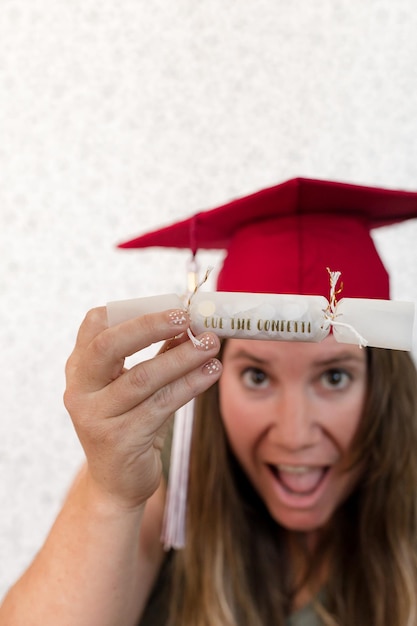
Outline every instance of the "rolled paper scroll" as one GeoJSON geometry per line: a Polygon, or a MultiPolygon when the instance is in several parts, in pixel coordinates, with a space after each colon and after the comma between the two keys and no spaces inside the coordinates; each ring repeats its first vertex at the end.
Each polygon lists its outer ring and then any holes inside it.
{"type": "Polygon", "coordinates": [[[171,309],[185,309],[184,299],[175,294],[164,294],[166,295],[151,296],[140,298],[118,301],[114,301],[107,303],[107,320],[110,327],[142,315],[159,312],[171,309]]]}
{"type": "Polygon", "coordinates": [[[336,304],[336,313],[333,323],[333,333],[337,342],[348,343],[357,343],[357,334],[365,338],[368,345],[375,347],[388,348],[400,350],[411,350],[412,346],[415,308],[414,303],[408,302],[373,299],[343,298],[336,304]]]}
{"type": "Polygon", "coordinates": [[[220,338],[234,338],[293,341],[319,342],[327,336],[332,328],[336,340],[340,342],[403,350],[410,350],[412,346],[414,303],[382,300],[343,298],[329,314],[329,302],[322,296],[312,296],[227,292],[209,292],[197,291],[187,302],[176,294],[170,294],[107,303],[108,322],[110,326],[144,314],[175,308],[183,308],[189,310],[192,333],[199,334],[208,330],[215,332],[220,338]]]}
{"type": "Polygon", "coordinates": [[[192,331],[197,334],[209,330],[214,331],[219,337],[230,338],[247,338],[267,340],[302,341],[318,342],[325,338],[329,331],[323,327],[324,317],[323,313],[329,302],[322,296],[279,295],[273,294],[215,292],[198,292],[192,297],[189,307],[192,331]]]}

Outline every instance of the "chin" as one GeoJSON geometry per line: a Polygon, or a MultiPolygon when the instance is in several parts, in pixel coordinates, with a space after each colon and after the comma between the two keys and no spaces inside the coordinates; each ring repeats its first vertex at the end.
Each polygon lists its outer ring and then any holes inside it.
{"type": "Polygon", "coordinates": [[[327,525],[332,515],[324,515],[323,513],[305,512],[291,512],[283,514],[281,511],[278,515],[276,512],[270,511],[271,515],[279,525],[290,531],[306,533],[313,533],[325,528],[327,525]]]}

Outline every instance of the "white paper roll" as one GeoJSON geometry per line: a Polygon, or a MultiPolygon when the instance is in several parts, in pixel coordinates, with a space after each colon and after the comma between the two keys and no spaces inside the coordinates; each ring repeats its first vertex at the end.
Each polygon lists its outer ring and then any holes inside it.
{"type": "Polygon", "coordinates": [[[270,340],[319,342],[332,331],[338,342],[411,351],[415,308],[414,303],[383,300],[344,298],[337,304],[333,316],[329,316],[327,299],[321,296],[284,295],[234,292],[209,292],[197,291],[186,305],[185,299],[175,294],[169,294],[107,303],[108,324],[112,326],[144,314],[178,308],[189,309],[192,333],[196,335],[209,330],[215,332],[219,337],[270,340]]]}
{"type": "Polygon", "coordinates": [[[330,331],[323,328],[324,312],[328,304],[327,300],[321,296],[310,296],[225,292],[198,292],[192,297],[189,309],[190,313],[192,331],[196,334],[209,330],[213,331],[220,337],[249,338],[253,339],[320,342],[330,331]]]}
{"type": "Polygon", "coordinates": [[[107,303],[107,311],[108,325],[113,326],[133,318],[150,313],[158,312],[171,309],[180,309],[184,308],[184,302],[177,294],[166,294],[164,295],[152,296],[120,301],[114,301],[107,303]]]}
{"type": "Polygon", "coordinates": [[[412,350],[413,327],[415,310],[415,303],[373,299],[343,298],[337,303],[333,328],[333,333],[337,341],[354,344],[358,342],[358,332],[370,346],[402,350],[412,350]]]}

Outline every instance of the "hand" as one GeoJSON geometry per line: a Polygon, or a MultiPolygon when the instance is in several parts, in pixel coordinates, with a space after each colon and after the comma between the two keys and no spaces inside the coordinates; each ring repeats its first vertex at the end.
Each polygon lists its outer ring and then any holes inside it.
{"type": "Polygon", "coordinates": [[[81,325],[74,350],[67,363],[66,372],[67,384],[64,401],[87,457],[89,476],[94,488],[117,504],[128,509],[136,508],[144,503],[159,485],[161,474],[160,453],[167,428],[167,419],[182,405],[211,386],[220,376],[221,364],[214,356],[220,348],[219,338],[210,332],[199,337],[203,344],[196,348],[188,339],[185,332],[189,324],[188,314],[179,310],[146,315],[123,323],[111,328],[107,326],[105,307],[91,310],[81,325]],[[123,367],[125,358],[154,343],[169,339],[158,355],[127,370],[123,367]],[[171,339],[180,334],[180,339],[171,339]]]}

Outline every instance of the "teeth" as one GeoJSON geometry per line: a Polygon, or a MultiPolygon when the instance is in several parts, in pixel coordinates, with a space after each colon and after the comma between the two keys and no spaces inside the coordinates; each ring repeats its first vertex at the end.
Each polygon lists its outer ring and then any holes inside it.
{"type": "Polygon", "coordinates": [[[278,465],[277,468],[280,472],[281,471],[289,473],[298,474],[306,473],[313,470],[318,468],[313,468],[308,466],[304,466],[282,465],[278,465]]]}
{"type": "Polygon", "coordinates": [[[320,466],[294,465],[278,464],[274,469],[274,473],[276,478],[281,485],[289,494],[293,494],[298,497],[307,496],[311,495],[318,487],[321,483],[326,473],[326,467],[320,466]]]}

